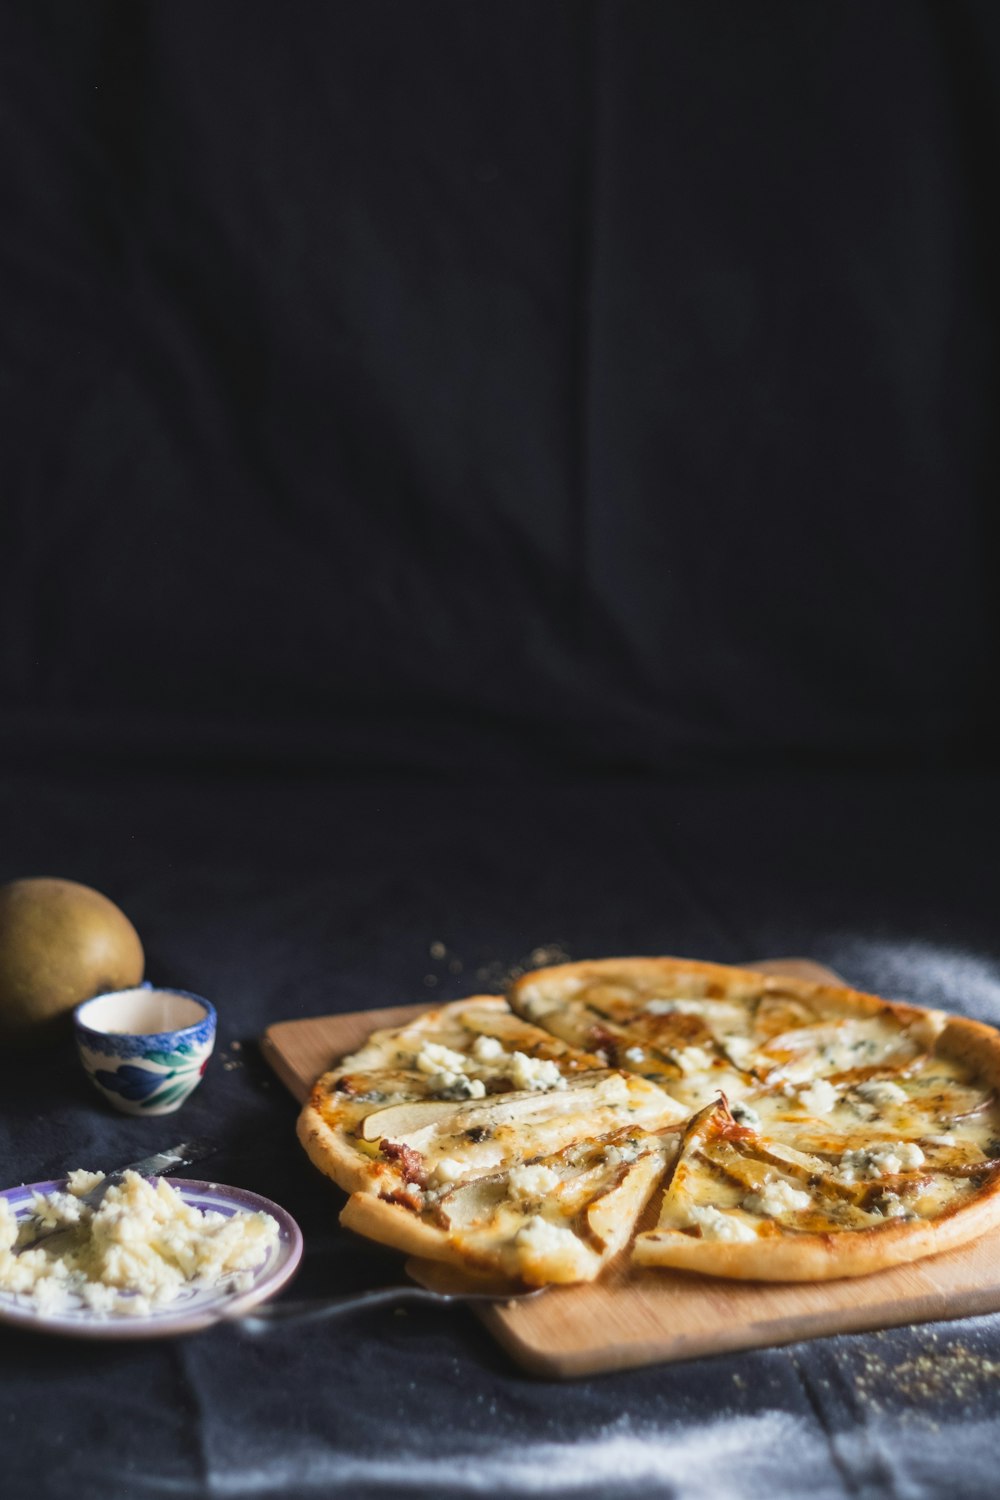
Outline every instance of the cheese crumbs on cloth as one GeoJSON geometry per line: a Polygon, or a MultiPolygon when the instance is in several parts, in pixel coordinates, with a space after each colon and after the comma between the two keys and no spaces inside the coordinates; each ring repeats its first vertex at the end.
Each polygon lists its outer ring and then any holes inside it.
{"type": "Polygon", "coordinates": [[[171,1302],[186,1288],[218,1285],[228,1281],[231,1292],[243,1290],[278,1239],[278,1224],[268,1213],[240,1211],[230,1216],[193,1207],[163,1178],[154,1186],[133,1172],[126,1172],[120,1185],[113,1185],[95,1210],[80,1200],[103,1179],[103,1174],[76,1171],[67,1178],[67,1190],[35,1195],[29,1218],[18,1221],[7,1199],[0,1199],[0,1291],[25,1296],[43,1313],[61,1313],[78,1301],[95,1313],[147,1315],[153,1307],[171,1302]]]}

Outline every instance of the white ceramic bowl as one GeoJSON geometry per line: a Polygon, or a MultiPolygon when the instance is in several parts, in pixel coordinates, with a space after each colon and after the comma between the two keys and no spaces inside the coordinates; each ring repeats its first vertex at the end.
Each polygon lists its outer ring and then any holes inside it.
{"type": "Polygon", "coordinates": [[[136,987],[95,996],[74,1008],[74,1023],[78,1048],[85,1071],[103,1096],[120,1111],[135,1115],[163,1115],[177,1110],[199,1083],[214,1046],[217,1019],[215,1009],[206,999],[182,990],[155,988],[148,982],[136,987]]]}

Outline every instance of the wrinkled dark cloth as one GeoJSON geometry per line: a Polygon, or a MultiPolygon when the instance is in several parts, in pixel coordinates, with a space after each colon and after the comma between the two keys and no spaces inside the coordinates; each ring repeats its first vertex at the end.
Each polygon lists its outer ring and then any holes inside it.
{"type": "MultiPolygon", "coordinates": [[[[249,1188],[281,1202],[303,1226],[307,1254],[295,1291],[319,1296],[396,1282],[400,1259],[339,1229],[340,1193],[309,1166],[294,1137],[296,1107],[255,1051],[254,1040],[270,1021],[492,989],[536,947],[559,944],[573,956],[672,951],[731,961],[797,951],[830,962],[855,983],[1000,1022],[995,893],[1000,791],[988,778],[747,778],[498,789],[359,781],[204,778],[9,778],[0,795],[3,877],[38,866],[90,880],[122,902],[147,942],[149,976],[208,995],[221,1014],[217,1054],[195,1096],[175,1116],[144,1120],[115,1115],[86,1084],[69,1044],[49,1054],[0,1058],[0,1180],[41,1180],[74,1166],[114,1166],[193,1134],[216,1137],[220,1154],[189,1173],[249,1188]]],[[[467,1310],[372,1314],[254,1340],[230,1327],[146,1345],[86,1345],[3,1330],[0,1347],[0,1443],[5,1495],[80,1500],[257,1495],[391,1500],[391,1496],[726,1497],[980,1497],[994,1493],[1000,1369],[1000,1316],[832,1339],[561,1384],[520,1374],[467,1310]]]]}
{"type": "Polygon", "coordinates": [[[996,757],[998,209],[1000,15],[988,3],[702,3],[308,4],[34,3],[4,8],[0,156],[7,187],[0,306],[5,457],[0,725],[20,754],[101,753],[109,736],[135,753],[459,769],[662,767],[775,757],[891,764],[996,757]]]}

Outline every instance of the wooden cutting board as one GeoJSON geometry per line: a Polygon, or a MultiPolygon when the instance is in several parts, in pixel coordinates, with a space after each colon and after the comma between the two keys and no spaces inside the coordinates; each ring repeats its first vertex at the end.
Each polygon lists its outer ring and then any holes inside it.
{"type": "MultiPolygon", "coordinates": [[[[625,1254],[609,1266],[597,1284],[552,1288],[543,1296],[528,1301],[479,1306],[475,1310],[503,1347],[529,1372],[550,1378],[569,1378],[747,1348],[778,1345],[811,1337],[1000,1311],[1000,1235],[993,1234],[959,1250],[864,1277],[820,1284],[731,1282],[677,1271],[633,1268],[625,1254]]],[[[315,1078],[356,1047],[376,1028],[403,1024],[434,1006],[424,1004],[279,1023],[267,1029],[261,1043],[264,1056],[296,1098],[303,1102],[315,1078]]],[[[749,966],[813,979],[843,981],[807,959],[760,960],[749,966]]],[[[443,1268],[411,1259],[406,1268],[415,1281],[441,1287],[443,1268]]],[[[455,1281],[449,1269],[446,1279],[451,1290],[455,1281]]],[[[332,1183],[328,1191],[343,1201],[332,1183]]]]}

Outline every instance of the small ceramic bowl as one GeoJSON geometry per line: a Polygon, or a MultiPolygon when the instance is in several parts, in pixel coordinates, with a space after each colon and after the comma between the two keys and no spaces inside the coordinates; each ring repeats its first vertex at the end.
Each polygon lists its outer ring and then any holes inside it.
{"type": "Polygon", "coordinates": [[[105,1098],[118,1109],[132,1115],[163,1115],[177,1110],[199,1083],[214,1046],[217,1016],[214,1007],[204,998],[182,990],[154,988],[148,981],[138,987],[101,994],[79,1004],[73,1012],[78,1050],[86,1073],[105,1098]]]}

